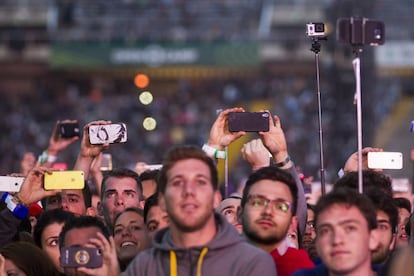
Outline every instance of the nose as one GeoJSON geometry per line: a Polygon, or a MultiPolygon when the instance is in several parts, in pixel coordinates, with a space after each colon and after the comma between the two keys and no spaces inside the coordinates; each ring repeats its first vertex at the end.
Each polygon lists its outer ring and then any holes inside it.
{"type": "Polygon", "coordinates": [[[130,229],[127,227],[125,227],[122,231],[122,236],[130,236],[131,234],[130,229]]]}
{"type": "Polygon", "coordinates": [[[338,245],[342,243],[343,241],[343,235],[340,231],[334,230],[333,229],[332,238],[332,242],[334,245],[338,245]]]}
{"type": "Polygon", "coordinates": [[[116,197],[115,205],[118,206],[122,206],[124,205],[124,201],[123,196],[119,195],[116,197]]]}
{"type": "Polygon", "coordinates": [[[194,185],[191,181],[187,181],[183,186],[183,194],[184,196],[193,195],[194,193],[194,189],[193,185],[194,185]]]}

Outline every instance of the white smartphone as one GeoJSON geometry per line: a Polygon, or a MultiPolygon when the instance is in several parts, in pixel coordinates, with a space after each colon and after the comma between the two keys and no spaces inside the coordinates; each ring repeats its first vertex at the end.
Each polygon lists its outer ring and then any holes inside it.
{"type": "Polygon", "coordinates": [[[125,143],[127,140],[127,129],[125,123],[114,123],[116,124],[102,125],[93,125],[89,126],[89,139],[91,144],[95,144],[116,143],[125,143]]]}
{"type": "Polygon", "coordinates": [[[0,176],[0,191],[9,192],[19,192],[22,184],[23,183],[25,178],[24,177],[4,176],[0,176]]]}
{"type": "Polygon", "coordinates": [[[403,167],[403,156],[401,152],[368,152],[368,168],[373,169],[402,169],[403,167]]]}

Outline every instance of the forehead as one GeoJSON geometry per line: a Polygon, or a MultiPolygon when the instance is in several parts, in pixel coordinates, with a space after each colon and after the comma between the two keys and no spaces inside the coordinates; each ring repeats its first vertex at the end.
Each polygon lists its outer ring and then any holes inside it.
{"type": "Polygon", "coordinates": [[[321,212],[318,216],[317,221],[317,225],[326,224],[333,225],[337,225],[342,223],[345,221],[355,221],[361,224],[361,225],[365,225],[368,230],[368,223],[365,218],[361,212],[357,207],[353,206],[347,206],[343,204],[334,204],[329,207],[321,212]]]}
{"type": "Polygon", "coordinates": [[[55,222],[50,224],[45,227],[42,233],[42,236],[43,238],[47,238],[53,236],[59,236],[60,233],[62,229],[64,224],[62,223],[55,222]]]}
{"type": "Polygon", "coordinates": [[[127,225],[133,221],[135,222],[142,223],[143,223],[143,217],[139,214],[133,211],[125,211],[127,212],[123,212],[118,218],[115,223],[115,225],[127,225]]]}
{"type": "Polygon", "coordinates": [[[283,182],[280,181],[264,179],[265,180],[260,180],[254,183],[251,187],[249,191],[249,195],[257,194],[265,196],[271,199],[280,198],[282,198],[286,200],[291,201],[293,200],[293,197],[288,186],[283,182]]]}
{"type": "Polygon", "coordinates": [[[74,190],[63,190],[60,195],[61,195],[62,199],[63,197],[72,196],[76,196],[83,197],[83,193],[82,190],[76,189],[72,189],[74,190]]]}
{"type": "Polygon", "coordinates": [[[204,176],[210,178],[210,170],[208,165],[202,161],[197,159],[184,159],[186,160],[181,160],[176,162],[169,170],[167,174],[167,178],[170,179],[174,177],[185,177],[204,176]]]}
{"type": "Polygon", "coordinates": [[[222,200],[218,208],[218,209],[220,213],[223,209],[231,207],[236,207],[241,205],[241,199],[233,198],[227,198],[223,200],[222,200]]]}
{"type": "Polygon", "coordinates": [[[151,220],[152,219],[161,218],[163,216],[167,215],[167,212],[163,211],[160,207],[161,206],[156,205],[151,207],[147,214],[147,221],[151,220]]]}
{"type": "Polygon", "coordinates": [[[106,180],[105,185],[105,191],[108,190],[116,190],[120,191],[125,190],[132,190],[137,191],[137,183],[135,179],[130,177],[110,177],[106,180]]]}
{"type": "Polygon", "coordinates": [[[83,246],[89,243],[89,239],[92,238],[96,238],[97,236],[97,232],[101,232],[102,233],[101,229],[98,227],[93,226],[91,227],[73,228],[66,232],[66,233],[63,246],[68,246],[79,245],[83,246]]]}

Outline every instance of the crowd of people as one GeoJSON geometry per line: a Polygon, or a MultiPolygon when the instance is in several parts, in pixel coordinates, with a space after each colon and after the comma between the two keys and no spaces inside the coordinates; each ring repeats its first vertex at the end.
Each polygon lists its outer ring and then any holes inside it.
{"type": "Polygon", "coordinates": [[[351,154],[344,166],[344,176],[338,178],[329,192],[318,197],[314,205],[307,196],[302,180],[288,150],[287,141],[279,116],[269,114],[269,131],[257,132],[258,138],[245,143],[240,152],[251,170],[243,186],[228,196],[220,191],[217,164],[218,159],[227,159],[225,148],[246,135],[246,131],[230,132],[228,128],[228,115],[232,112],[246,112],[242,107],[233,107],[220,112],[211,126],[205,145],[176,145],[166,152],[160,169],[151,170],[145,162],[138,162],[136,168],[114,168],[108,171],[101,171],[102,153],[115,145],[109,143],[91,144],[88,130],[93,125],[106,126],[112,121],[93,121],[85,125],[80,136],[62,137],[59,133],[60,124],[74,121],[58,121],[49,140],[49,145],[38,159],[29,153],[23,157],[19,174],[25,176],[19,192],[6,191],[2,193],[3,208],[0,212],[0,275],[234,275],[376,275],[408,275],[412,270],[402,268],[408,265],[412,251],[410,243],[412,202],[406,198],[399,197],[393,192],[390,177],[380,171],[369,170],[366,166],[367,152],[382,151],[377,148],[363,148],[363,193],[358,192],[358,154],[351,154]],[[73,170],[82,170],[86,183],[82,189],[64,188],[56,190],[45,190],[44,178],[55,171],[54,165],[58,155],[79,139],[80,147],[73,170]]]}

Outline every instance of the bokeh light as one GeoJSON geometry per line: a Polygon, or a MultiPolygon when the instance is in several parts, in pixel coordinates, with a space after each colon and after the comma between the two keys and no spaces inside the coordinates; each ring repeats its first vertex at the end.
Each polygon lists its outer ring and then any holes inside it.
{"type": "Polygon", "coordinates": [[[137,74],[134,79],[134,84],[139,88],[144,88],[148,86],[150,82],[148,75],[144,74],[137,74]]]}
{"type": "Polygon", "coordinates": [[[146,117],[143,121],[143,125],[144,129],[148,131],[152,131],[156,128],[157,124],[157,121],[152,117],[146,117]]]}
{"type": "Polygon", "coordinates": [[[153,100],[153,96],[151,92],[147,91],[142,91],[144,92],[140,93],[139,97],[139,101],[143,104],[145,105],[149,105],[153,100]]]}

